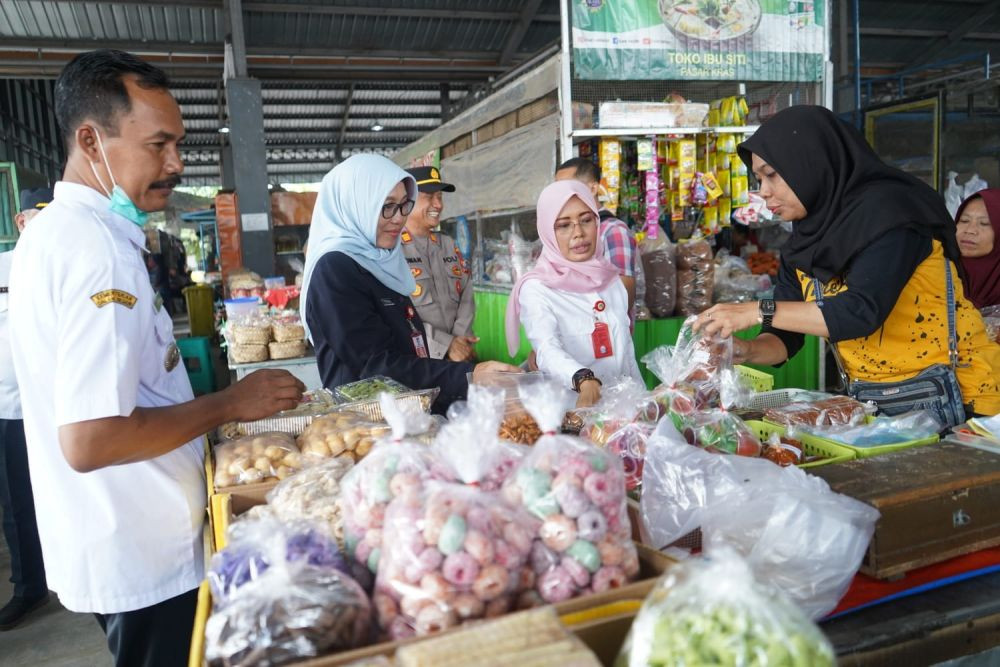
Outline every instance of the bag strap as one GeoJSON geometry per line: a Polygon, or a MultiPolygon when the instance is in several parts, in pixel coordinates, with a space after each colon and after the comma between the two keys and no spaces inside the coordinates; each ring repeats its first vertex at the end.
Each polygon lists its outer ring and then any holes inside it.
{"type": "Polygon", "coordinates": [[[944,259],[946,279],[946,287],[948,314],[949,342],[949,355],[950,365],[953,370],[957,369],[958,365],[958,348],[956,318],[956,301],[950,260],[946,256],[944,259]]]}
{"type": "MultiPolygon", "coordinates": [[[[831,350],[834,356],[845,392],[849,392],[850,388],[850,380],[836,343],[828,341],[831,350]]],[[[817,278],[813,278],[812,282],[816,306],[822,309],[824,302],[823,286],[817,278]]]]}

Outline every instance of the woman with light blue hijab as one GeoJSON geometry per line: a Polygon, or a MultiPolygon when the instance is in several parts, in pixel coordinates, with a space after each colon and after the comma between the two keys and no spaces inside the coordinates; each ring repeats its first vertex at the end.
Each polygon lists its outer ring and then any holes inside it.
{"type": "Polygon", "coordinates": [[[423,324],[409,297],[416,285],[399,244],[401,234],[416,197],[416,185],[412,177],[388,159],[374,155],[354,155],[334,168],[324,177],[313,212],[303,284],[301,310],[308,335],[316,350],[319,370],[324,386],[328,388],[379,375],[390,377],[412,389],[441,388],[435,411],[443,412],[453,401],[464,399],[468,388],[467,373],[519,371],[514,367],[492,361],[476,365],[429,358],[423,324]]]}

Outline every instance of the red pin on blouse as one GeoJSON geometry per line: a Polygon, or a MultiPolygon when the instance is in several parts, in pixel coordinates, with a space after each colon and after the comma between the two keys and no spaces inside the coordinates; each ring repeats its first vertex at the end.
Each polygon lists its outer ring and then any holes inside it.
{"type": "Polygon", "coordinates": [[[604,301],[602,300],[598,300],[594,306],[594,310],[598,312],[602,312],[606,309],[606,305],[604,301]]]}

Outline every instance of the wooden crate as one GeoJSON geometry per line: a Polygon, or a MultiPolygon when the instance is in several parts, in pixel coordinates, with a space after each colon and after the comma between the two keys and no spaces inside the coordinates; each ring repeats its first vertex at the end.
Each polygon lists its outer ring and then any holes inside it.
{"type": "Polygon", "coordinates": [[[833,490],[870,504],[882,513],[861,569],[864,574],[883,579],[892,578],[911,570],[1000,544],[1000,455],[954,443],[942,443],[813,469],[809,472],[827,481],[833,490]]]}

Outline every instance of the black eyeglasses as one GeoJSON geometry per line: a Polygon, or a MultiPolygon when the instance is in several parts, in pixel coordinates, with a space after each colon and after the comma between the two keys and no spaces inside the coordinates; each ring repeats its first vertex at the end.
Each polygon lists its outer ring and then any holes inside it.
{"type": "Polygon", "coordinates": [[[391,219],[398,212],[404,216],[408,216],[414,207],[415,202],[411,200],[405,200],[404,202],[397,204],[392,203],[383,205],[381,212],[382,217],[386,219],[391,219]]]}

